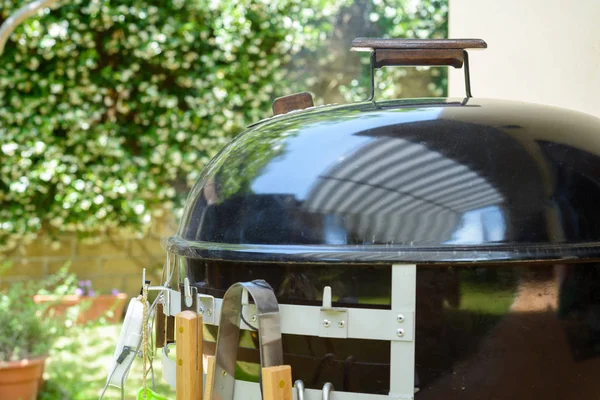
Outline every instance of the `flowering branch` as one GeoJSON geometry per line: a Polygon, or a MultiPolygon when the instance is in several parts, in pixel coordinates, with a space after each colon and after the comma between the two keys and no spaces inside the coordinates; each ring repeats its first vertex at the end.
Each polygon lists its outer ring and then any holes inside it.
{"type": "Polygon", "coordinates": [[[49,6],[59,1],[60,0],[37,0],[27,4],[19,9],[4,22],[0,27],[0,55],[2,55],[4,50],[5,45],[12,32],[13,32],[20,23],[41,9],[49,6]]]}

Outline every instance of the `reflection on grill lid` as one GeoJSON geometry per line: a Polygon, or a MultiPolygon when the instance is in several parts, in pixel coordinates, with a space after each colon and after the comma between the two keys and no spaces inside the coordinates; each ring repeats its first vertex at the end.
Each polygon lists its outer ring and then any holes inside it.
{"type": "Polygon", "coordinates": [[[188,198],[178,234],[167,241],[169,250],[190,257],[266,261],[389,262],[399,261],[440,262],[551,260],[600,257],[600,120],[590,116],[556,108],[507,101],[439,99],[365,103],[308,110],[254,125],[227,146],[207,167],[188,198]]]}

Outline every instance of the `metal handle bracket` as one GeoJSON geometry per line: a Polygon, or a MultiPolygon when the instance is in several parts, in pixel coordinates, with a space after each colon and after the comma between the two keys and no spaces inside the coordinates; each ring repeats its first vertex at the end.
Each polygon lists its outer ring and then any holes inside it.
{"type": "Polygon", "coordinates": [[[486,42],[480,39],[394,39],[372,38],[358,38],[353,41],[351,51],[369,51],[371,55],[370,72],[370,80],[371,86],[368,101],[373,101],[375,89],[375,69],[391,66],[451,66],[455,68],[464,68],[466,97],[472,97],[470,81],[469,60],[466,49],[480,49],[487,48],[486,42]]]}

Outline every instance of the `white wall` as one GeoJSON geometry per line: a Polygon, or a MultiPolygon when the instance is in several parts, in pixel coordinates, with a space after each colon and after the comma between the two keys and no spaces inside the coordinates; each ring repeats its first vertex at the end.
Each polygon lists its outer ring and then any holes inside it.
{"type": "MultiPolygon", "coordinates": [[[[488,50],[470,51],[471,84],[474,97],[510,99],[560,106],[600,116],[600,0],[449,0],[449,38],[482,38],[488,43],[488,50]]],[[[464,96],[464,82],[462,70],[450,69],[450,96],[464,96]]]]}

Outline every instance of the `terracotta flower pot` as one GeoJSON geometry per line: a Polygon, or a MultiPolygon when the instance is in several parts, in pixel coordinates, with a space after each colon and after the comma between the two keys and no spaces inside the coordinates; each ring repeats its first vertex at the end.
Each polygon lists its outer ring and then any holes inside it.
{"type": "Polygon", "coordinates": [[[42,380],[46,356],[27,360],[23,360],[10,362],[0,362],[0,399],[5,400],[36,400],[42,380]]]}
{"type": "Polygon", "coordinates": [[[63,315],[69,308],[80,304],[80,309],[78,313],[77,323],[81,324],[96,320],[105,315],[111,309],[114,315],[105,317],[108,323],[116,323],[121,321],[128,296],[122,292],[116,295],[109,294],[90,297],[86,296],[70,295],[61,297],[52,295],[34,295],[34,302],[38,304],[47,303],[52,303],[48,308],[54,311],[55,315],[63,315]]]}

